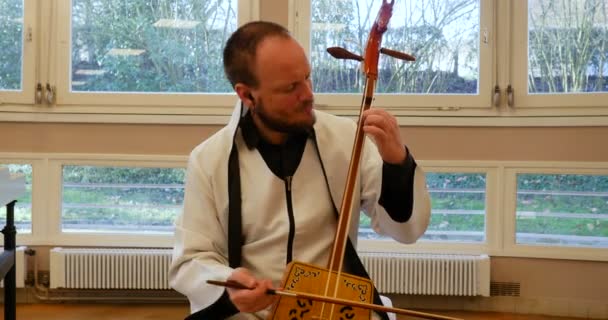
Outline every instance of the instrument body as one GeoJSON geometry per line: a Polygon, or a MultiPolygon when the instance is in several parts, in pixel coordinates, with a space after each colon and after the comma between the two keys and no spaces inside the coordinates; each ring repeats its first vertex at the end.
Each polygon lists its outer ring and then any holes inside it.
{"type": "MultiPolygon", "coordinates": [[[[342,299],[371,304],[373,300],[373,285],[370,280],[345,273],[340,273],[316,266],[299,262],[292,262],[288,265],[283,282],[283,291],[301,292],[324,295],[324,284],[330,282],[338,282],[338,292],[336,296],[342,299]]],[[[275,305],[269,319],[307,320],[308,319],[329,320],[352,319],[371,319],[371,310],[349,306],[336,306],[331,315],[324,316],[324,309],[328,309],[325,303],[296,297],[280,296],[278,301],[275,305]]]]}

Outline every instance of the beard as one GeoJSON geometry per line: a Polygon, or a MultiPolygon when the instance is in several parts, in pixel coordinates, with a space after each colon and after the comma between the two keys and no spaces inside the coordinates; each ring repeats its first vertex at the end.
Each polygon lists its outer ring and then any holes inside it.
{"type": "MultiPolygon", "coordinates": [[[[294,122],[290,122],[284,118],[282,118],[276,114],[268,111],[265,107],[261,99],[257,101],[257,107],[252,110],[252,114],[257,116],[262,123],[268,128],[274,131],[290,134],[293,133],[301,133],[308,132],[312,129],[316,119],[314,113],[309,121],[294,122]]],[[[305,109],[314,102],[311,101],[305,101],[297,106],[296,112],[305,112],[304,109],[305,109]]]]}

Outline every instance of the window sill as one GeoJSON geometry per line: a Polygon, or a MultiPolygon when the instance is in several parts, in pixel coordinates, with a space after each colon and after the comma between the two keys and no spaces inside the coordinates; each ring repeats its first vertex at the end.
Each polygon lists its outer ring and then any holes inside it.
{"type": "MultiPolygon", "coordinates": [[[[233,107],[222,106],[218,107],[178,107],[170,106],[148,107],[111,106],[104,107],[66,106],[0,105],[0,122],[76,123],[158,124],[213,125],[225,125],[229,120],[233,107]]],[[[434,126],[447,127],[451,126],[468,127],[565,127],[608,126],[608,108],[564,108],[559,110],[547,108],[508,109],[504,108],[485,108],[481,109],[467,108],[386,108],[389,112],[393,113],[401,126],[434,126]]],[[[330,107],[319,105],[316,109],[342,116],[357,118],[359,111],[350,107],[330,107]]]]}

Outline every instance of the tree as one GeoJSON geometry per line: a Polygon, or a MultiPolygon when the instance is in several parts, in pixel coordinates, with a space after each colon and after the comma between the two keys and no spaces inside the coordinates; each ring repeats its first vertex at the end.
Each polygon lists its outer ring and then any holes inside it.
{"type": "Polygon", "coordinates": [[[22,60],[23,8],[22,1],[8,0],[0,0],[0,48],[2,48],[2,57],[0,60],[0,90],[17,90],[21,89],[22,60]]]}
{"type": "Polygon", "coordinates": [[[580,92],[607,91],[605,77],[608,72],[608,13],[606,0],[571,0],[549,1],[536,0],[529,3],[529,92],[580,92]]]}
{"type": "MultiPolygon", "coordinates": [[[[411,52],[417,57],[417,62],[409,63],[383,56],[379,63],[380,72],[376,91],[390,93],[476,93],[479,64],[478,46],[479,30],[479,6],[477,0],[452,0],[412,1],[395,1],[393,15],[388,29],[383,38],[383,46],[400,51],[411,52]],[[467,69],[466,74],[461,74],[461,69],[467,69]]],[[[377,13],[379,2],[369,0],[343,1],[313,0],[311,57],[315,90],[321,92],[362,92],[363,82],[358,64],[351,61],[336,61],[325,52],[326,48],[332,46],[342,46],[353,52],[363,54],[366,44],[367,36],[377,13]]]]}
{"type": "Polygon", "coordinates": [[[73,89],[85,91],[152,92],[229,92],[231,88],[224,76],[221,55],[223,45],[230,33],[236,29],[236,1],[197,1],[135,0],[131,1],[109,0],[81,0],[73,1],[72,14],[72,80],[79,85],[73,89]]]}

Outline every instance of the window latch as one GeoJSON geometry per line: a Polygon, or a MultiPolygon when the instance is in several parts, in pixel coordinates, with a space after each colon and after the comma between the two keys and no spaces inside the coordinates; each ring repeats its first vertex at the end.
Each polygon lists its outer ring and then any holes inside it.
{"type": "Polygon", "coordinates": [[[42,103],[43,93],[43,88],[41,83],[38,83],[36,87],[35,98],[35,102],[36,104],[40,104],[42,103]]]}
{"type": "Polygon", "coordinates": [[[47,104],[51,105],[54,104],[56,96],[55,87],[50,85],[48,82],[46,85],[46,100],[47,104]]]}
{"type": "Polygon", "coordinates": [[[492,103],[494,107],[499,107],[501,98],[500,96],[501,94],[500,87],[497,85],[495,85],[493,92],[492,99],[492,103]]]}
{"type": "Polygon", "coordinates": [[[507,96],[507,103],[509,107],[513,108],[514,106],[514,92],[513,87],[509,84],[506,90],[507,96]]]}
{"type": "Polygon", "coordinates": [[[25,35],[25,38],[26,42],[32,42],[33,38],[33,34],[31,26],[30,28],[29,26],[25,35]]]}

